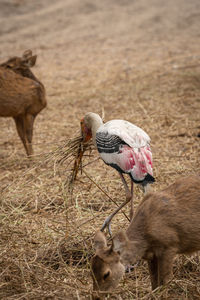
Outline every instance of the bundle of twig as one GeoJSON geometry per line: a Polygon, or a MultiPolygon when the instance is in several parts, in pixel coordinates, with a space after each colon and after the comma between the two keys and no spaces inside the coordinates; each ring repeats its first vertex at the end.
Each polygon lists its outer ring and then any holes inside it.
{"type": "Polygon", "coordinates": [[[71,158],[72,157],[76,157],[78,152],[80,151],[80,148],[83,148],[82,136],[79,136],[72,139],[69,139],[66,143],[58,148],[57,147],[56,153],[57,151],[57,161],[58,163],[62,163],[71,158]]]}
{"type": "Polygon", "coordinates": [[[59,160],[60,163],[64,161],[70,157],[73,156],[75,157],[74,163],[71,174],[69,180],[69,187],[73,184],[76,179],[79,169],[82,169],[82,159],[85,151],[90,148],[91,144],[89,143],[83,143],[83,140],[81,136],[80,136],[70,140],[70,142],[68,145],[67,151],[65,151],[63,157],[59,160]]]}
{"type": "Polygon", "coordinates": [[[90,142],[86,143],[83,143],[83,139],[81,135],[76,137],[68,140],[65,144],[58,147],[53,153],[53,155],[51,153],[51,159],[54,155],[54,158],[56,162],[56,164],[62,164],[67,161],[68,166],[71,162],[73,162],[74,161],[69,178],[68,179],[68,186],[70,190],[74,182],[75,181],[79,170],[82,169],[82,159],[85,151],[89,149],[91,149],[92,144],[90,142]]]}

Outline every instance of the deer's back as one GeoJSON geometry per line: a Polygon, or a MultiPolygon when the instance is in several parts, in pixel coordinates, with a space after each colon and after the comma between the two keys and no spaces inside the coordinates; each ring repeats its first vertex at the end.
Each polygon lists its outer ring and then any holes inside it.
{"type": "Polygon", "coordinates": [[[15,73],[11,70],[0,67],[0,116],[6,117],[10,117],[10,116],[14,117],[21,114],[28,112],[32,114],[37,114],[41,109],[45,107],[46,103],[45,96],[45,91],[43,85],[31,79],[27,78],[15,73]]]}
{"type": "Polygon", "coordinates": [[[157,247],[167,247],[169,246],[177,248],[179,253],[185,253],[200,250],[200,181],[200,177],[192,174],[191,176],[180,179],[162,191],[153,193],[147,194],[143,201],[139,206],[135,216],[127,231],[129,238],[133,240],[138,234],[148,241],[149,245],[157,247]]]}

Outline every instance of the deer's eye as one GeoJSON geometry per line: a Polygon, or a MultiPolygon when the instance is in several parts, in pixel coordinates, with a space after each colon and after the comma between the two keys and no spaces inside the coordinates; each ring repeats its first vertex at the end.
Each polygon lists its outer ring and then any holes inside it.
{"type": "Polygon", "coordinates": [[[110,271],[106,272],[103,276],[104,281],[105,280],[109,277],[110,273],[110,271]]]}

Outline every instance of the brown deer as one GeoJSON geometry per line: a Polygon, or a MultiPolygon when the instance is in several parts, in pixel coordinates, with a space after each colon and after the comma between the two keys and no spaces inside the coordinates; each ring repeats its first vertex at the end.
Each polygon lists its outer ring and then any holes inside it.
{"type": "Polygon", "coordinates": [[[21,57],[13,57],[4,63],[0,64],[0,117],[13,117],[15,121],[18,133],[22,141],[28,156],[33,155],[32,142],[33,130],[33,126],[35,118],[40,111],[46,106],[45,89],[43,85],[34,75],[31,71],[30,68],[34,66],[36,61],[37,56],[35,54],[33,57],[31,50],[26,50],[21,57]]]}
{"type": "MultiPolygon", "coordinates": [[[[104,234],[100,231],[96,232],[94,240],[96,252],[91,261],[91,265],[94,291],[108,291],[116,287],[125,270],[124,265],[129,265],[135,263],[142,258],[147,260],[151,281],[152,289],[167,283],[172,277],[172,268],[173,260],[177,254],[188,254],[200,250],[200,176],[196,175],[192,175],[180,179],[165,189],[159,192],[151,192],[146,195],[137,210],[133,219],[125,232],[121,231],[115,235],[112,241],[112,246],[108,247],[104,234]]],[[[93,299],[101,299],[96,296],[97,292],[95,292],[93,299]]]]}

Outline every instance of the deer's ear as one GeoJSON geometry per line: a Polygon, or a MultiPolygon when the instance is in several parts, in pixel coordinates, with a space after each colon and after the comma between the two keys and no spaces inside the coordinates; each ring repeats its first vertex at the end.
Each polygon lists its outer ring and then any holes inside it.
{"type": "Polygon", "coordinates": [[[25,59],[32,57],[32,50],[28,49],[29,50],[25,50],[23,54],[22,58],[25,59]]]}
{"type": "Polygon", "coordinates": [[[35,64],[37,59],[37,55],[33,55],[35,56],[31,56],[30,59],[29,57],[27,61],[28,67],[33,67],[35,64]]]}
{"type": "Polygon", "coordinates": [[[98,250],[103,248],[107,246],[107,243],[105,235],[99,230],[95,233],[94,240],[94,244],[95,250],[98,250]]]}
{"type": "Polygon", "coordinates": [[[120,254],[125,247],[127,246],[128,240],[128,239],[125,232],[121,231],[120,232],[116,234],[113,238],[112,243],[112,250],[120,254]]]}
{"type": "Polygon", "coordinates": [[[34,66],[36,62],[37,56],[38,55],[33,55],[35,56],[27,57],[23,57],[22,61],[24,66],[30,68],[34,66]]]}

